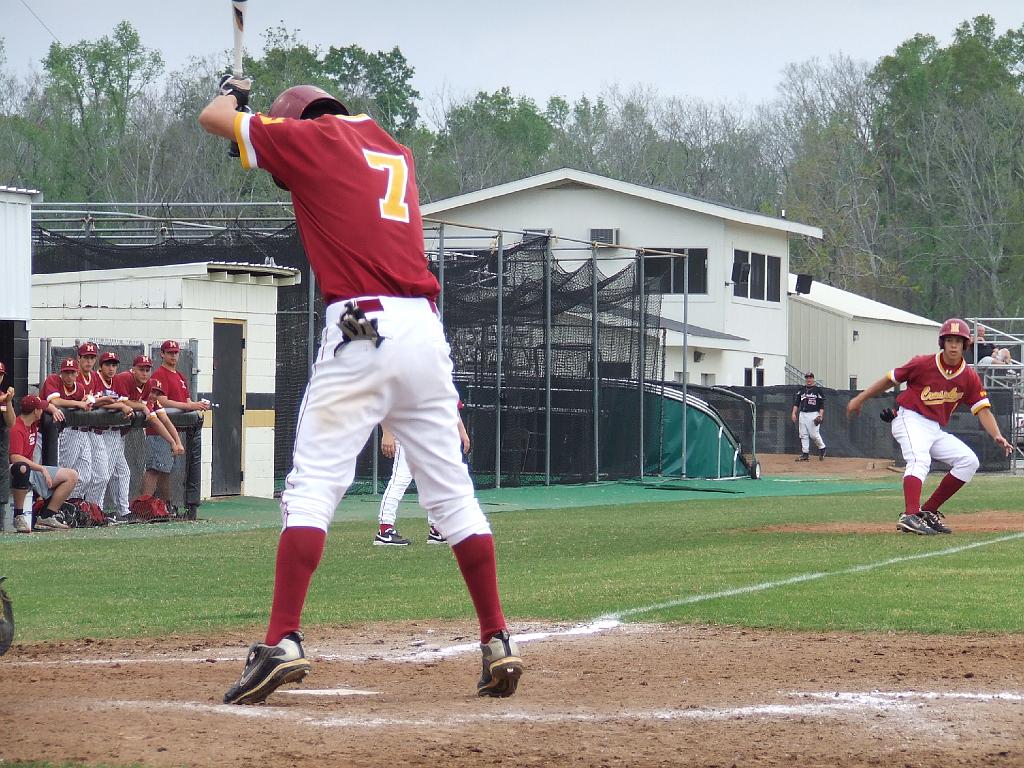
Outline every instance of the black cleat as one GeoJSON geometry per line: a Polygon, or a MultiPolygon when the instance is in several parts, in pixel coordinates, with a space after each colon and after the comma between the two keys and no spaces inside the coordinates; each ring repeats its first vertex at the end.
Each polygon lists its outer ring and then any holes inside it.
{"type": "Polygon", "coordinates": [[[809,461],[809,454],[805,453],[802,453],[800,457],[795,460],[797,462],[802,462],[809,461]]]}
{"type": "Polygon", "coordinates": [[[517,645],[511,638],[507,630],[502,630],[496,634],[485,644],[480,644],[483,657],[482,675],[477,687],[478,696],[507,697],[514,694],[523,671],[523,665],[517,645]]]}
{"type": "Polygon", "coordinates": [[[375,535],[374,546],[409,546],[410,540],[403,538],[399,533],[396,528],[392,527],[383,532],[379,532],[375,535]]]}
{"type": "Polygon", "coordinates": [[[933,530],[925,521],[921,515],[902,514],[899,519],[897,525],[897,530],[904,532],[922,535],[932,535],[938,532],[933,530]]]}
{"type": "Polygon", "coordinates": [[[941,534],[951,534],[953,531],[940,520],[945,516],[940,512],[936,512],[921,510],[921,516],[925,523],[929,527],[934,531],[941,534]]]}
{"type": "Polygon", "coordinates": [[[821,448],[820,451],[819,456],[819,460],[822,461],[825,459],[827,453],[827,449],[825,448],[821,448]]]}
{"type": "Polygon", "coordinates": [[[302,680],[311,669],[311,665],[305,657],[301,643],[302,635],[298,631],[287,634],[276,646],[269,646],[262,643],[256,643],[251,646],[241,678],[224,695],[224,704],[254,704],[263,702],[281,685],[302,680]]]}

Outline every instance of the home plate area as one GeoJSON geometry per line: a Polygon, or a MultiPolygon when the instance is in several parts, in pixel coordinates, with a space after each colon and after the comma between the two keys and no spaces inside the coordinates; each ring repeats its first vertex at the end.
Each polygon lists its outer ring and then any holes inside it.
{"type": "Polygon", "coordinates": [[[1007,635],[959,636],[769,632],[714,627],[608,623],[584,628],[569,625],[519,624],[526,672],[515,697],[483,700],[474,694],[480,663],[471,624],[411,623],[309,628],[305,645],[314,669],[303,684],[281,688],[263,706],[222,705],[222,694],[239,675],[250,638],[240,635],[14,646],[0,663],[7,684],[0,686],[0,758],[6,761],[40,760],[161,766],[516,765],[817,765],[1024,765],[1021,736],[1024,714],[1024,637],[1007,635]]]}

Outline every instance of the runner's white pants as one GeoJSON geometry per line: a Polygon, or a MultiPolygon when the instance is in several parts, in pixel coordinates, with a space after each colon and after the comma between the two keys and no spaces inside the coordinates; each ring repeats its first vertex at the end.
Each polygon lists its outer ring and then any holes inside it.
{"type": "Polygon", "coordinates": [[[441,325],[427,299],[379,297],[383,310],[365,313],[369,319],[376,319],[383,341],[379,347],[368,341],[353,341],[338,347],[344,338],[338,326],[345,301],[329,305],[319,351],[301,406],[296,434],[292,471],[287,476],[281,507],[284,527],[315,527],[326,530],[338,505],[354,478],[356,459],[378,422],[395,434],[406,452],[410,471],[417,479],[419,501],[438,530],[454,545],[471,535],[490,533],[490,527],[478,504],[466,465],[461,460],[458,426],[458,396],[451,378],[452,363],[441,325]]]}
{"type": "Polygon", "coordinates": [[[913,411],[900,407],[891,425],[892,434],[900,445],[906,465],[905,476],[915,476],[924,482],[930,469],[933,458],[950,466],[952,475],[965,483],[970,482],[979,466],[979,460],[975,453],[960,439],[942,430],[937,422],[913,411]]]}

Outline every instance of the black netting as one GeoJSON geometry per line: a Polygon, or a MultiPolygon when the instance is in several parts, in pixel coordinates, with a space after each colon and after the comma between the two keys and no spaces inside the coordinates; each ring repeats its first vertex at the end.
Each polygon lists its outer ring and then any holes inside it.
{"type": "MultiPolygon", "coordinates": [[[[640,462],[639,381],[663,378],[663,349],[659,332],[660,294],[645,296],[642,308],[637,261],[608,277],[595,270],[588,250],[570,255],[584,266],[563,270],[548,247],[548,237],[535,237],[509,248],[445,253],[443,283],[443,320],[452,349],[457,387],[466,406],[462,413],[474,445],[469,460],[478,487],[497,483],[499,463],[502,484],[544,482],[547,471],[555,482],[585,481],[600,477],[638,477],[640,462]],[[622,411],[636,412],[635,439],[624,439],[622,411]],[[601,396],[595,411],[595,356],[601,396]],[[599,441],[595,450],[595,421],[599,441]]],[[[275,485],[279,490],[289,469],[297,417],[310,366],[311,328],[314,354],[325,314],[318,291],[310,308],[309,268],[294,226],[269,236],[235,228],[199,241],[177,242],[172,239],[155,246],[117,246],[96,238],[71,239],[38,230],[33,260],[33,272],[46,273],[211,261],[267,263],[298,268],[302,273],[302,284],[278,288],[275,462],[275,485]]],[[[375,453],[372,439],[360,454],[352,492],[372,490],[375,453]]],[[[390,461],[377,456],[377,473],[382,483],[390,471],[390,461]]],[[[436,253],[431,266],[438,272],[436,253]]]]}

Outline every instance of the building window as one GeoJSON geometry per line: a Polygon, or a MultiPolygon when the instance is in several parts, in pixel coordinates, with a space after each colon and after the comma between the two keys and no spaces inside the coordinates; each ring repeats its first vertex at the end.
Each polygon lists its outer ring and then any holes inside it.
{"type": "Polygon", "coordinates": [[[739,278],[733,280],[733,296],[775,302],[781,302],[781,258],[773,256],[741,250],[734,250],[733,275],[739,278]]]}
{"type": "Polygon", "coordinates": [[[760,387],[764,387],[764,369],[759,367],[756,371],[756,386],[760,387]]]}
{"type": "Polygon", "coordinates": [[[701,384],[710,387],[715,386],[716,380],[716,375],[713,373],[701,373],[701,384]]]}
{"type": "Polygon", "coordinates": [[[753,384],[753,368],[744,368],[744,387],[751,387],[753,384]]]}
{"type": "Polygon", "coordinates": [[[857,377],[849,377],[849,390],[858,390],[858,381],[857,377]]]}
{"type": "Polygon", "coordinates": [[[687,258],[652,254],[644,256],[644,271],[648,291],[652,293],[671,294],[683,294],[685,277],[689,294],[707,294],[708,279],[707,248],[657,248],[658,251],[682,254],[687,254],[687,258]],[[688,265],[688,274],[683,273],[688,265]]]}
{"type": "Polygon", "coordinates": [[[735,249],[732,275],[733,279],[734,296],[746,298],[749,294],[749,275],[750,263],[749,252],[735,249]]]}
{"type": "Polygon", "coordinates": [[[749,298],[763,300],[765,296],[765,254],[751,253],[750,258],[749,291],[749,298]]]}
{"type": "Polygon", "coordinates": [[[781,302],[781,257],[767,256],[766,277],[766,300],[774,302],[781,302]]]}

